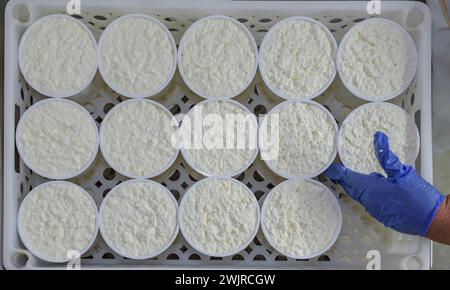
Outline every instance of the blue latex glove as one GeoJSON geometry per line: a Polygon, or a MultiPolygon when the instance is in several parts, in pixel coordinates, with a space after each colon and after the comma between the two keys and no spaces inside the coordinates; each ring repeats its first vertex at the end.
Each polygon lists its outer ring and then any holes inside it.
{"type": "Polygon", "coordinates": [[[437,189],[420,177],[411,166],[403,165],[395,154],[389,150],[388,137],[383,133],[377,132],[374,139],[374,143],[376,154],[381,166],[387,174],[387,178],[380,174],[374,173],[367,175],[355,172],[339,164],[333,164],[325,171],[325,175],[329,177],[332,181],[342,186],[351,197],[362,204],[369,213],[376,219],[384,224],[385,226],[406,234],[425,236],[440,205],[444,201],[444,196],[437,191],[437,189]]]}

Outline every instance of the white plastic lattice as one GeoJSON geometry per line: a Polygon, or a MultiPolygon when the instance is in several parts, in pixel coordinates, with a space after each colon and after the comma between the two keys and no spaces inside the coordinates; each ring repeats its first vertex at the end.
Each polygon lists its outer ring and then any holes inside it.
{"type": "MultiPolygon", "coordinates": [[[[337,193],[343,209],[343,225],[341,234],[336,244],[325,254],[312,260],[298,260],[287,258],[273,250],[259,233],[254,240],[245,250],[234,256],[223,258],[214,258],[200,254],[190,247],[180,234],[167,251],[155,258],[137,261],[124,258],[111,251],[99,235],[94,245],[82,258],[82,266],[100,268],[106,267],[187,268],[362,268],[366,268],[368,251],[375,250],[381,252],[381,268],[430,268],[430,243],[419,238],[404,236],[388,230],[365,213],[362,207],[351,200],[343,193],[342,189],[332,184],[322,175],[317,178],[337,193]]],[[[221,14],[234,17],[249,28],[259,44],[263,36],[272,25],[282,18],[297,15],[311,16],[328,26],[338,42],[350,27],[368,17],[364,3],[283,2],[209,1],[154,1],[149,4],[129,5],[117,0],[104,1],[82,6],[82,14],[75,16],[92,29],[97,38],[111,21],[122,15],[135,12],[144,13],[159,18],[172,32],[177,43],[188,26],[200,17],[213,14],[221,14]]],[[[66,1],[31,0],[12,0],[6,10],[8,46],[5,50],[9,75],[5,80],[5,192],[4,265],[9,268],[31,268],[64,267],[64,265],[52,264],[36,259],[24,247],[18,238],[15,226],[17,209],[24,196],[36,186],[47,180],[28,170],[14,150],[14,129],[20,116],[31,105],[44,97],[29,87],[17,70],[16,55],[17,44],[24,30],[36,19],[47,14],[64,12],[66,1]],[[19,22],[14,13],[19,4],[30,11],[30,19],[25,22],[19,22]]],[[[396,21],[405,26],[409,11],[416,10],[421,12],[424,20],[415,27],[405,27],[412,35],[418,48],[420,61],[418,75],[407,91],[392,101],[415,116],[422,133],[431,130],[429,106],[429,81],[426,77],[430,64],[427,54],[428,44],[429,15],[427,8],[419,3],[403,2],[390,2],[383,5],[384,12],[382,16],[396,21]]],[[[99,154],[92,168],[82,176],[72,180],[91,193],[98,206],[111,188],[127,179],[110,168],[99,154]]],[[[93,94],[74,99],[87,109],[99,125],[110,109],[125,98],[108,88],[97,73],[93,94]]],[[[364,102],[350,95],[337,77],[329,89],[315,100],[329,109],[339,124],[356,107],[364,102]]],[[[203,177],[190,169],[180,154],[174,165],[162,175],[154,178],[168,188],[178,200],[190,186],[203,177]]],[[[177,72],[169,88],[162,94],[154,99],[166,106],[173,114],[185,113],[202,99],[189,91],[177,72]]],[[[269,93],[258,73],[255,80],[247,90],[234,99],[242,103],[258,116],[267,112],[283,100],[269,93]]],[[[258,199],[283,180],[271,172],[259,158],[248,169],[236,178],[248,186],[255,194],[258,199]]],[[[419,157],[416,165],[426,179],[431,179],[431,161],[419,157]]],[[[422,155],[431,156],[431,142],[422,141],[422,155]]],[[[428,138],[426,132],[421,139],[428,138]]]]}

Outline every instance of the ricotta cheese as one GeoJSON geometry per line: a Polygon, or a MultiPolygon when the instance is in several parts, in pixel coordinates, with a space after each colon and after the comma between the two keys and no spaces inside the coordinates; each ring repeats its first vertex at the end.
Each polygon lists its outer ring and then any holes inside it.
{"type": "Polygon", "coordinates": [[[374,147],[374,134],[378,131],[385,133],[389,138],[390,149],[396,154],[403,163],[409,164],[413,164],[418,153],[419,147],[418,131],[416,126],[412,121],[409,115],[401,108],[395,105],[388,103],[370,103],[357,109],[346,118],[342,124],[339,136],[338,145],[339,155],[344,165],[356,171],[368,174],[374,172],[385,174],[377,159],[374,147]]]}
{"type": "Polygon", "coordinates": [[[158,103],[148,100],[129,100],[119,104],[112,109],[108,113],[102,123],[100,131],[100,146],[103,155],[112,168],[122,174],[131,178],[144,177],[152,177],[161,173],[171,165],[178,154],[178,150],[177,146],[172,146],[171,138],[176,135],[177,125],[172,115],[168,110],[158,103]]]}
{"type": "Polygon", "coordinates": [[[249,84],[255,75],[257,62],[256,59],[257,54],[255,41],[243,25],[231,18],[223,16],[215,16],[201,19],[192,25],[185,33],[180,43],[179,54],[179,68],[183,79],[191,90],[203,97],[208,98],[233,97],[241,93],[249,84]]]}
{"type": "Polygon", "coordinates": [[[333,37],[326,27],[315,20],[302,17],[303,18],[289,18],[277,24],[267,33],[262,42],[260,50],[260,69],[262,77],[268,86],[273,92],[281,97],[288,99],[310,99],[315,97],[324,91],[329,85],[334,78],[336,73],[335,62],[337,46],[333,37]]]}
{"type": "Polygon", "coordinates": [[[310,258],[319,255],[330,247],[335,241],[341,226],[342,219],[339,205],[336,199],[330,191],[323,185],[317,182],[310,180],[288,180],[278,185],[272,190],[264,201],[261,215],[262,228],[265,236],[271,245],[281,253],[294,258],[310,258]]]}
{"type": "Polygon", "coordinates": [[[295,176],[312,177],[319,175],[332,162],[336,155],[336,147],[337,125],[333,117],[323,107],[318,104],[313,102],[295,101],[287,101],[279,105],[272,110],[264,121],[260,129],[260,142],[264,142],[264,140],[273,140],[265,146],[266,150],[261,150],[262,158],[268,165],[276,173],[286,178],[290,178],[295,176]],[[274,123],[272,120],[278,120],[274,123]],[[278,153],[273,155],[273,152],[278,153]]]}
{"type": "Polygon", "coordinates": [[[221,100],[219,101],[205,101],[195,106],[188,115],[190,119],[189,126],[187,122],[183,122],[182,130],[189,142],[189,148],[184,148],[182,151],[184,157],[193,168],[203,174],[210,176],[231,177],[239,174],[247,168],[255,158],[257,154],[257,137],[258,125],[254,115],[237,102],[229,100],[221,100]],[[199,134],[202,139],[199,148],[196,148],[195,140],[199,134]],[[196,118],[196,109],[202,120],[196,118]]]}
{"type": "Polygon", "coordinates": [[[132,180],[121,184],[112,189],[104,200],[100,210],[100,230],[102,235],[112,249],[125,257],[143,259],[152,257],[164,251],[171,243],[174,239],[178,231],[177,220],[177,202],[168,190],[157,182],[146,180],[132,180]]]}
{"type": "Polygon", "coordinates": [[[69,260],[72,255],[72,251],[76,251],[81,255],[86,252],[94,240],[97,234],[97,209],[94,202],[87,192],[78,186],[72,183],[60,181],[48,182],[37,187],[25,197],[19,209],[18,230],[25,247],[39,258],[52,262],[63,262],[69,260]]]}
{"type": "Polygon", "coordinates": [[[74,95],[87,86],[92,80],[97,69],[96,46],[95,40],[88,28],[79,21],[71,17],[63,15],[51,15],[38,20],[26,31],[21,41],[19,48],[19,62],[22,73],[29,84],[38,91],[46,95],[54,97],[60,96],[64,97],[74,95]]]}
{"type": "Polygon", "coordinates": [[[97,128],[94,121],[87,111],[81,106],[74,102],[62,99],[48,99],[39,102],[30,107],[21,118],[17,128],[16,137],[17,147],[21,157],[27,165],[29,167],[38,174],[48,178],[57,179],[71,178],[83,172],[93,161],[97,153],[98,147],[98,139],[97,128]]]}
{"type": "Polygon", "coordinates": [[[349,31],[342,41],[339,54],[339,73],[342,80],[348,89],[359,97],[372,101],[377,101],[384,100],[395,97],[401,93],[411,82],[414,76],[417,64],[416,55],[416,49],[414,43],[406,31],[401,27],[395,23],[390,21],[377,19],[373,19],[362,22],[349,31]]]}
{"type": "Polygon", "coordinates": [[[133,15],[120,18],[111,23],[103,33],[99,42],[99,48],[100,60],[99,67],[101,75],[107,83],[113,89],[119,93],[128,97],[148,97],[156,94],[166,86],[174,74],[176,59],[176,49],[174,41],[169,31],[157,20],[148,16],[142,15],[133,15]]]}
{"type": "Polygon", "coordinates": [[[259,206],[257,201],[253,194],[244,184],[232,179],[228,179],[206,178],[196,184],[186,192],[180,206],[179,218],[180,228],[187,241],[195,248],[201,252],[213,256],[226,256],[231,255],[241,250],[248,245],[256,234],[259,224],[259,206]]]}

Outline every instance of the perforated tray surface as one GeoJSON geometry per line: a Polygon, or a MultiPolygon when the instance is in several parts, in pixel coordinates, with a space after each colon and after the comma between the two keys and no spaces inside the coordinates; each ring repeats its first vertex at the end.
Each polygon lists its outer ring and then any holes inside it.
{"type": "MultiPolygon", "coordinates": [[[[340,187],[333,185],[323,175],[317,178],[337,193],[343,209],[343,225],[341,234],[335,245],[325,255],[309,260],[297,260],[285,257],[271,248],[260,233],[244,251],[226,258],[214,258],[200,254],[190,247],[180,234],[169,249],[156,258],[136,261],[124,258],[114,253],[99,235],[94,245],[81,259],[82,267],[113,268],[283,268],[295,269],[310,268],[356,268],[365,269],[368,262],[366,255],[372,249],[380,252],[381,268],[430,268],[430,242],[418,238],[405,236],[386,229],[367,214],[362,207],[347,197],[340,187]]],[[[82,2],[82,14],[77,16],[98,36],[111,21],[124,14],[135,12],[143,13],[157,17],[171,30],[177,42],[188,26],[200,17],[213,14],[229,15],[237,19],[249,28],[259,44],[266,31],[280,19],[296,15],[311,16],[327,25],[339,42],[347,30],[357,23],[369,17],[366,12],[364,3],[346,2],[327,3],[319,2],[237,2],[223,1],[212,3],[208,1],[155,1],[150,4],[132,4],[104,0],[94,4],[82,2]]],[[[65,267],[65,265],[48,263],[35,258],[24,247],[17,236],[16,225],[17,208],[26,194],[46,180],[29,170],[20,159],[14,145],[14,130],[19,118],[30,105],[44,98],[27,85],[17,68],[17,45],[24,30],[36,19],[47,14],[64,12],[66,1],[11,1],[6,10],[8,44],[6,48],[7,70],[5,97],[5,187],[4,264],[7,268],[46,268],[65,267]],[[30,19],[23,24],[14,17],[18,3],[25,3],[30,11],[30,19]]],[[[399,22],[410,32],[416,43],[419,54],[419,73],[407,91],[393,101],[415,117],[422,134],[422,152],[416,165],[426,179],[431,180],[431,157],[431,129],[430,97],[428,73],[430,64],[428,43],[429,15],[426,6],[419,3],[405,2],[390,2],[382,5],[383,16],[399,22]],[[419,12],[423,19],[414,27],[406,26],[409,11],[419,12]]],[[[72,180],[91,193],[98,206],[111,188],[127,179],[110,168],[99,154],[93,168],[81,177],[72,180]]],[[[315,100],[329,109],[339,124],[356,107],[364,103],[349,94],[337,76],[330,88],[315,100]]],[[[155,179],[167,187],[178,200],[190,186],[203,177],[190,169],[180,154],[173,166],[163,174],[155,179]]],[[[125,99],[108,88],[97,74],[94,93],[87,98],[75,99],[89,111],[98,124],[112,107],[125,99]]],[[[177,72],[168,90],[157,99],[174,114],[185,113],[202,99],[189,91],[177,72]]],[[[235,99],[243,104],[258,116],[267,112],[282,100],[268,92],[258,73],[251,86],[235,99]]],[[[283,180],[271,172],[258,157],[249,169],[236,178],[248,186],[255,194],[258,199],[283,180]]]]}

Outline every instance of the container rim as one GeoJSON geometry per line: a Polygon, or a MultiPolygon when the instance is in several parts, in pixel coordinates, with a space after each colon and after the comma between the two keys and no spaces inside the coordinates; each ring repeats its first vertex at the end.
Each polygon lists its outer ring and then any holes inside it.
{"type": "Polygon", "coordinates": [[[99,214],[97,206],[91,195],[84,189],[80,186],[68,181],[56,180],[58,181],[50,181],[40,184],[27,194],[21,203],[18,211],[17,220],[17,228],[20,239],[23,243],[27,250],[33,255],[39,259],[49,262],[54,263],[62,263],[70,261],[72,259],[68,258],[60,259],[56,258],[46,257],[35,250],[28,242],[25,238],[23,233],[21,224],[24,204],[29,200],[30,196],[34,195],[37,191],[44,187],[55,184],[65,184],[73,187],[79,190],[80,193],[88,198],[92,206],[95,211],[96,218],[95,219],[95,225],[91,240],[89,242],[80,252],[80,257],[90,249],[94,243],[97,237],[99,229],[99,214]]]}
{"type": "Polygon", "coordinates": [[[97,71],[98,65],[98,49],[97,42],[92,32],[84,23],[77,19],[73,17],[64,14],[60,14],[52,14],[41,17],[32,23],[26,30],[20,40],[18,48],[18,62],[19,68],[26,82],[34,89],[41,94],[49,97],[56,98],[66,98],[74,96],[80,93],[86,89],[93,81],[97,71]],[[24,44],[32,28],[37,26],[46,20],[52,18],[63,18],[72,21],[80,26],[85,32],[87,32],[93,44],[96,56],[90,76],[85,84],[78,89],[72,92],[60,93],[54,93],[46,91],[41,88],[37,86],[32,82],[24,71],[23,67],[22,52],[24,44]]]}
{"type": "Polygon", "coordinates": [[[260,52],[258,58],[258,65],[260,73],[264,83],[271,92],[276,95],[286,100],[310,100],[315,98],[319,96],[327,90],[335,79],[337,72],[337,64],[336,57],[338,49],[338,46],[335,38],[329,29],[321,22],[310,17],[302,16],[292,16],[281,20],[274,25],[269,30],[264,36],[261,42],[260,48],[260,52]],[[287,94],[273,87],[269,79],[266,74],[266,70],[264,65],[262,65],[262,55],[269,38],[275,31],[288,22],[295,21],[300,19],[301,21],[310,22],[318,26],[323,30],[324,30],[330,42],[333,49],[333,71],[328,81],[319,89],[314,93],[302,98],[288,96],[287,94]]]}
{"type": "Polygon", "coordinates": [[[254,239],[259,229],[260,225],[261,216],[260,209],[258,202],[255,196],[251,190],[247,186],[241,182],[235,179],[231,178],[207,177],[193,184],[185,193],[182,198],[179,206],[178,217],[178,222],[180,229],[180,231],[187,242],[196,250],[202,254],[209,256],[218,257],[225,257],[233,255],[238,253],[245,249],[254,239]],[[257,220],[254,228],[251,234],[247,240],[238,248],[234,250],[224,253],[214,253],[208,252],[204,250],[194,242],[190,238],[186,233],[184,227],[182,215],[183,215],[185,209],[184,208],[187,197],[192,193],[192,190],[201,184],[202,184],[211,180],[223,180],[235,183],[244,188],[249,196],[252,200],[257,210],[257,220]]]}
{"type": "MultiPolygon", "coordinates": [[[[256,116],[246,107],[242,104],[234,100],[230,99],[207,99],[200,102],[190,109],[184,118],[191,117],[193,113],[194,108],[198,106],[202,106],[208,103],[213,102],[219,102],[221,101],[229,103],[241,108],[252,118],[256,132],[255,141],[256,139],[256,147],[251,157],[246,162],[243,167],[231,172],[220,174],[209,173],[192,162],[187,149],[185,149],[182,145],[180,150],[183,157],[189,166],[197,172],[206,177],[230,178],[236,176],[240,174],[250,167],[250,166],[255,160],[259,152],[258,141],[258,122],[256,116]]],[[[182,121],[180,128],[181,133],[183,130],[184,126],[182,125],[186,123],[182,121]]]]}
{"type": "Polygon", "coordinates": [[[264,236],[270,245],[276,250],[282,254],[288,257],[296,259],[310,259],[321,255],[328,251],[336,242],[340,234],[342,227],[343,220],[342,215],[342,209],[338,200],[335,193],[322,183],[312,179],[306,178],[296,178],[284,181],[272,189],[264,198],[261,208],[261,228],[264,236]],[[279,249],[279,247],[275,245],[266,228],[264,221],[264,215],[266,211],[267,201],[271,198],[273,194],[282,184],[293,183],[296,182],[308,182],[319,186],[324,189],[331,198],[330,199],[334,205],[338,213],[338,220],[337,225],[332,238],[329,243],[325,246],[323,250],[303,256],[297,256],[289,254],[279,249]]]}
{"type": "Polygon", "coordinates": [[[341,41],[338,50],[336,62],[339,76],[346,89],[355,96],[363,100],[370,102],[381,102],[390,100],[400,95],[410,86],[416,75],[418,67],[418,55],[415,43],[410,34],[397,22],[385,18],[378,17],[367,19],[358,23],[347,31],[341,41]],[[408,73],[406,80],[399,89],[390,94],[380,98],[366,96],[365,93],[358,90],[346,79],[342,70],[341,64],[345,47],[350,36],[371,23],[383,23],[392,25],[401,31],[401,32],[405,37],[407,44],[413,59],[412,68],[408,73]]]}
{"type": "Polygon", "coordinates": [[[18,152],[20,157],[28,168],[35,172],[39,175],[50,179],[61,180],[66,179],[70,179],[80,175],[86,171],[93,163],[96,158],[98,153],[100,140],[99,139],[99,133],[98,128],[94,120],[88,111],[83,107],[79,104],[73,101],[63,98],[48,98],[37,102],[28,108],[22,115],[17,125],[15,137],[15,141],[18,152]],[[19,140],[20,135],[24,122],[26,122],[29,113],[33,110],[38,107],[43,106],[52,102],[63,102],[71,105],[75,107],[79,110],[87,117],[93,128],[95,132],[95,147],[89,160],[77,171],[73,173],[64,175],[55,175],[47,174],[33,165],[28,159],[25,153],[22,145],[19,140]]]}
{"type": "Polygon", "coordinates": [[[331,113],[322,105],[312,100],[302,100],[286,100],[277,105],[270,110],[263,118],[260,125],[258,135],[258,147],[261,153],[261,158],[268,167],[272,171],[276,174],[286,179],[293,179],[302,178],[304,179],[313,178],[321,174],[332,164],[335,159],[337,155],[337,143],[338,133],[339,129],[335,119],[331,113]],[[333,148],[332,152],[329,159],[326,164],[315,171],[309,174],[300,173],[294,174],[288,174],[276,168],[275,167],[272,162],[274,160],[266,160],[264,157],[265,153],[261,144],[262,136],[262,128],[267,127],[266,124],[268,116],[283,108],[294,103],[301,103],[314,106],[325,112],[328,119],[332,124],[334,129],[333,148]]]}
{"type": "Polygon", "coordinates": [[[144,14],[134,13],[130,13],[122,16],[112,21],[106,28],[102,33],[100,37],[97,49],[97,59],[98,67],[100,74],[102,78],[109,87],[119,94],[132,99],[141,99],[149,97],[153,97],[161,92],[168,87],[174,76],[176,70],[177,64],[177,49],[175,41],[171,33],[163,23],[157,19],[151,16],[144,14]],[[155,23],[164,30],[165,34],[168,36],[170,44],[172,48],[172,57],[173,64],[170,72],[167,76],[167,78],[161,86],[154,90],[150,90],[146,92],[137,94],[128,92],[123,90],[119,88],[109,79],[105,70],[104,69],[101,55],[102,55],[103,44],[105,37],[112,29],[113,25],[131,18],[139,18],[155,23]]]}
{"type": "Polygon", "coordinates": [[[164,186],[154,180],[144,179],[131,179],[121,183],[117,185],[111,189],[103,200],[100,206],[99,213],[99,229],[102,237],[108,246],[116,253],[122,256],[130,259],[139,260],[148,259],[157,256],[161,254],[169,248],[173,243],[178,235],[179,230],[178,219],[178,202],[169,190],[164,186]],[[104,208],[107,202],[114,194],[119,189],[123,187],[134,183],[147,183],[156,185],[160,188],[168,195],[172,202],[176,210],[175,213],[176,226],[175,227],[172,234],[163,247],[145,255],[137,256],[130,255],[118,249],[111,241],[105,231],[103,225],[103,216],[102,216],[104,208]]]}
{"type": "Polygon", "coordinates": [[[99,144],[100,150],[107,164],[113,169],[120,174],[126,177],[134,179],[143,179],[152,178],[158,176],[163,173],[171,167],[176,160],[179,154],[179,148],[175,149],[173,156],[169,159],[167,161],[159,170],[148,174],[143,176],[140,176],[128,173],[121,169],[113,162],[111,160],[110,156],[106,152],[104,146],[104,135],[105,125],[113,113],[120,108],[136,102],[141,102],[153,105],[161,109],[164,113],[168,115],[171,120],[172,124],[175,128],[175,131],[179,129],[179,125],[172,113],[168,109],[158,102],[148,99],[128,99],[117,104],[106,114],[100,126],[99,134],[100,140],[99,144]]]}
{"type": "Polygon", "coordinates": [[[179,43],[178,56],[178,68],[182,79],[189,89],[196,94],[201,97],[205,99],[210,99],[214,100],[223,99],[230,99],[235,97],[239,95],[245,91],[251,84],[255,78],[258,67],[258,58],[259,60],[258,48],[255,39],[251,33],[245,25],[233,18],[229,16],[219,15],[210,15],[201,18],[196,21],[189,26],[184,33],[179,43]],[[236,93],[228,95],[222,96],[211,96],[204,93],[200,90],[195,87],[192,83],[188,81],[185,75],[182,62],[184,49],[185,48],[184,44],[186,40],[189,36],[192,30],[203,22],[211,19],[223,19],[231,22],[237,25],[241,31],[245,33],[255,54],[254,63],[251,76],[244,86],[236,93]]]}
{"type": "Polygon", "coordinates": [[[346,155],[342,153],[342,139],[343,129],[346,124],[352,121],[356,113],[365,110],[370,107],[379,106],[389,106],[394,108],[403,114],[407,115],[409,128],[407,129],[413,131],[412,134],[414,135],[416,144],[415,151],[405,163],[408,164],[413,165],[417,158],[420,151],[420,134],[418,128],[416,124],[412,118],[404,109],[397,105],[387,102],[383,102],[372,102],[362,105],[351,111],[343,121],[339,130],[337,140],[337,148],[342,164],[346,167],[356,171],[360,171],[359,170],[347,163],[345,158],[342,157],[346,155]]]}

